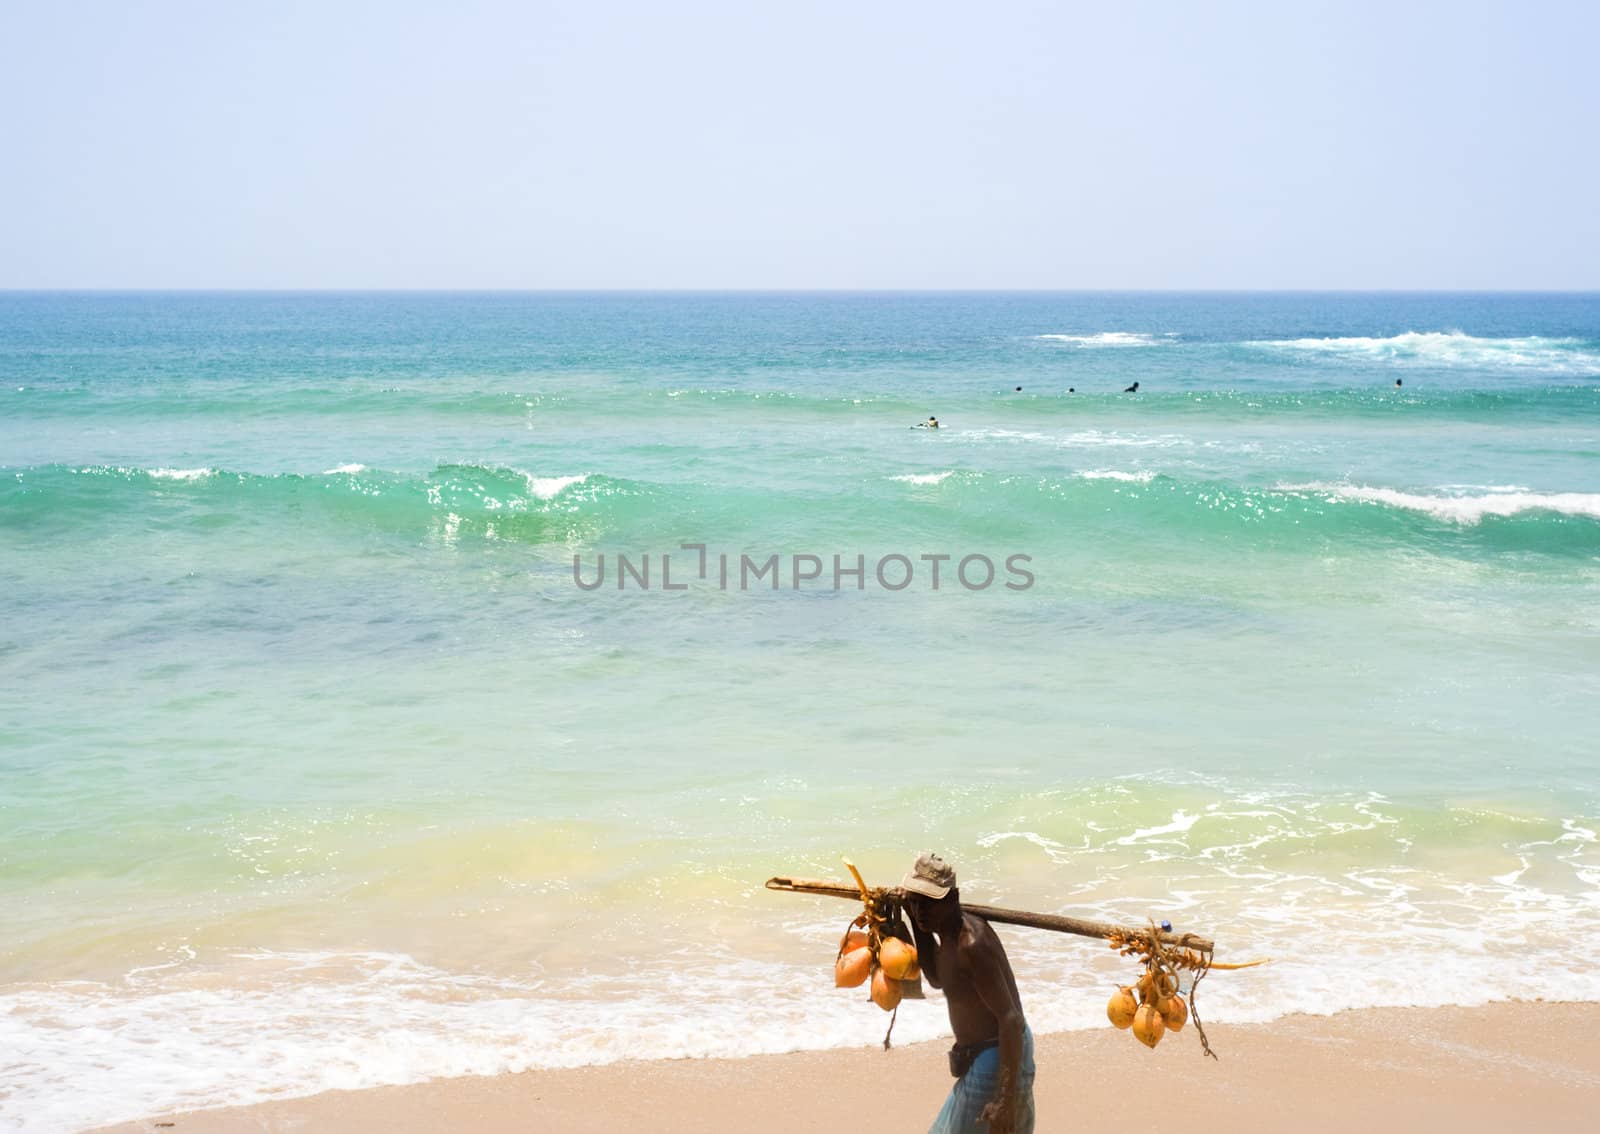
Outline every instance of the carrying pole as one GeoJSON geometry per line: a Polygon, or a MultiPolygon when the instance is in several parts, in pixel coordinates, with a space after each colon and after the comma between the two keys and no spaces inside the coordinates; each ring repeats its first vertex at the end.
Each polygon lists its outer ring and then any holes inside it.
{"type": "MultiPolygon", "coordinates": [[[[1094,938],[1109,938],[1118,934],[1129,936],[1147,934],[1147,930],[1059,915],[1049,915],[962,902],[962,909],[992,922],[1063,932],[1094,938]]],[[[776,875],[765,883],[768,890],[841,898],[862,901],[861,889],[853,883],[801,879],[776,875]]],[[[1214,942],[1192,933],[1158,932],[1160,940],[1166,945],[1209,953],[1214,951],[1214,942]]],[[[889,892],[903,899],[904,892],[896,888],[889,892]]],[[[1214,965],[1215,969],[1232,966],[1214,965]]]]}

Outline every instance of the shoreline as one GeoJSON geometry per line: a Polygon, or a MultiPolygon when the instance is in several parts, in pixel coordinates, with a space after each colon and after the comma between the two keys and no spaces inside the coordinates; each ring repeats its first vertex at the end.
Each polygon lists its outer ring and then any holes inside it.
{"type": "MultiPolygon", "coordinates": [[[[1268,1024],[1207,1024],[1217,1061],[1203,1058],[1192,1026],[1151,1052],[1110,1026],[1036,1036],[1038,1132],[1111,1124],[1149,1130],[1181,1124],[1184,1134],[1293,1127],[1298,1131],[1348,1134],[1354,1123],[1417,1124],[1424,1130],[1500,1130],[1531,1122],[1588,1122],[1600,1097],[1600,1044],[1591,1025],[1595,1004],[1515,1000],[1478,1007],[1357,1009],[1326,1016],[1292,1015],[1268,1024]]],[[[529,1130],[613,1134],[648,1129],[662,1134],[833,1131],[868,1123],[879,1134],[926,1131],[950,1086],[942,1042],[753,1056],[735,1059],[637,1061],[343,1091],[207,1111],[165,1114],[99,1128],[102,1134],[313,1132],[466,1129],[483,1134],[529,1130]]]]}

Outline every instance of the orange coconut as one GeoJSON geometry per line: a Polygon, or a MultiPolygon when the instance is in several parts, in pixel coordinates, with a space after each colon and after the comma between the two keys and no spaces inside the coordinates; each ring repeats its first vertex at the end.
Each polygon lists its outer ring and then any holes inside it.
{"type": "Polygon", "coordinates": [[[840,955],[836,961],[835,978],[836,987],[845,988],[854,988],[864,983],[868,978],[872,963],[871,951],[863,946],[840,955]]]}
{"type": "Polygon", "coordinates": [[[885,1011],[892,1011],[901,1000],[902,992],[900,985],[895,981],[887,977],[882,967],[876,967],[872,973],[870,994],[873,1002],[885,1011]]]}
{"type": "Polygon", "coordinates": [[[881,940],[879,951],[879,963],[891,979],[898,980],[916,979],[919,975],[917,950],[909,944],[897,938],[886,937],[881,940]]]}
{"type": "Polygon", "coordinates": [[[1157,1002],[1157,1008],[1167,1029],[1173,1032],[1180,1032],[1188,1020],[1188,1009],[1183,999],[1179,997],[1173,996],[1157,1002]]]}
{"type": "Polygon", "coordinates": [[[1107,1006],[1108,1020],[1119,1029],[1127,1029],[1133,1022],[1138,1006],[1131,988],[1123,985],[1111,997],[1107,1006]]]}
{"type": "Polygon", "coordinates": [[[1132,1026],[1133,1033],[1140,1042],[1153,1049],[1160,1041],[1165,1031],[1165,1024],[1159,1012],[1153,1004],[1147,1003],[1140,1006],[1136,1012],[1132,1026]]]}

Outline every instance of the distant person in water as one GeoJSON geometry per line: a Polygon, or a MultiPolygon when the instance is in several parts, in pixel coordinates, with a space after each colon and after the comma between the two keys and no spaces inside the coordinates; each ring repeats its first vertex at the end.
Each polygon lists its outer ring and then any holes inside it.
{"type": "Polygon", "coordinates": [[[901,883],[922,973],[933,987],[943,991],[955,1042],[949,1053],[950,1070],[956,1081],[928,1134],[1033,1134],[1035,1128],[1033,1039],[1022,1012],[1016,982],[1000,940],[986,919],[962,909],[954,868],[929,851],[921,855],[901,883]]]}
{"type": "Polygon", "coordinates": [[[1125,393],[1138,393],[1140,382],[1136,381],[1124,390],[1125,393]]]}
{"type": "Polygon", "coordinates": [[[1016,386],[1015,388],[1015,392],[1020,392],[1022,391],[1022,387],[1020,386],[1016,386]]]}
{"type": "Polygon", "coordinates": [[[1071,394],[1075,393],[1075,388],[1070,386],[1067,393],[1071,394]]]}
{"type": "Polygon", "coordinates": [[[1395,387],[1399,389],[1402,385],[1402,380],[1398,378],[1395,381],[1395,387]]]}
{"type": "Polygon", "coordinates": [[[939,429],[940,425],[936,417],[930,416],[926,422],[921,422],[911,428],[939,429]]]}

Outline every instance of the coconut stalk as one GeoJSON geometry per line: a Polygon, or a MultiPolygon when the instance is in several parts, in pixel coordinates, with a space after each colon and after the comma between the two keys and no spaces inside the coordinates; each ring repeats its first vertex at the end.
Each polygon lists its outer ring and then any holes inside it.
{"type": "MultiPolygon", "coordinates": [[[[962,909],[992,922],[1069,933],[1086,937],[1103,939],[1147,935],[1151,932],[1113,924],[1059,915],[1042,914],[971,903],[962,900],[962,909]]],[[[775,876],[764,883],[767,889],[782,892],[807,894],[861,901],[863,896],[861,887],[853,883],[800,879],[787,876],[775,876]]],[[[1214,952],[1214,942],[1192,933],[1180,934],[1156,930],[1156,935],[1163,944],[1208,953],[1214,952]]],[[[887,891],[898,900],[905,897],[903,889],[896,887],[887,891]]],[[[1212,963],[1211,968],[1224,969],[1234,966],[1212,963]]]]}

